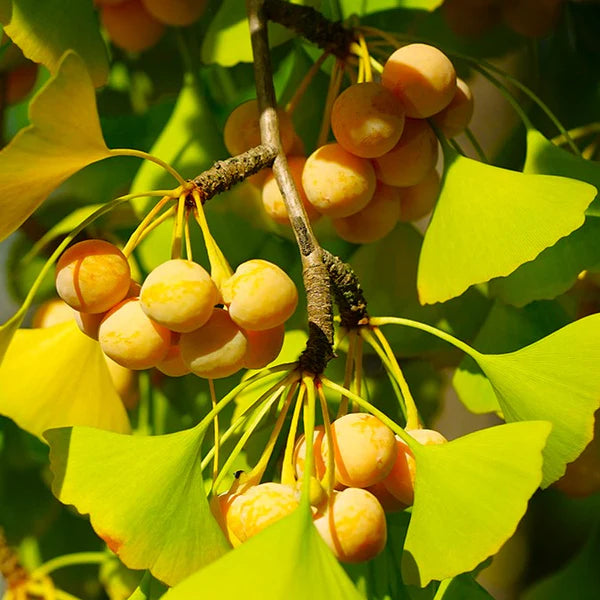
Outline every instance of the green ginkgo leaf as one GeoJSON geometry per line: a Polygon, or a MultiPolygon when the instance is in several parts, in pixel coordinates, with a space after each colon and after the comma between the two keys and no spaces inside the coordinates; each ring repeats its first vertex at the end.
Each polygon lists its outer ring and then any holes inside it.
{"type": "Polygon", "coordinates": [[[123,435],[86,427],[51,429],[44,434],[50,445],[50,463],[54,476],[52,491],[61,502],[74,505],[81,514],[89,514],[94,530],[120,558],[131,569],[148,569],[158,580],[173,586],[187,576],[226,553],[231,548],[209,509],[201,468],[200,447],[207,424],[203,423],[197,427],[171,434],[150,437],[123,435]]]}
{"type": "Polygon", "coordinates": [[[542,450],[552,426],[547,421],[507,424],[481,430],[445,444],[434,446],[411,445],[415,456],[417,472],[414,503],[402,560],[403,581],[425,586],[432,580],[442,580],[472,570],[481,562],[498,551],[502,545],[514,532],[519,521],[526,512],[528,500],[540,484],[542,476],[542,450]]]}
{"type": "MultiPolygon", "coordinates": [[[[521,266],[509,276],[492,281],[490,288],[492,293],[506,302],[519,306],[523,306],[535,300],[553,298],[563,293],[573,285],[580,272],[600,262],[600,246],[597,242],[600,236],[600,218],[588,216],[583,226],[545,250],[534,260],[521,266]]],[[[554,145],[535,129],[529,129],[527,135],[527,153],[523,173],[554,175],[564,176],[590,183],[600,190],[600,164],[574,155],[554,145]]]]}
{"type": "Polygon", "coordinates": [[[533,259],[544,249],[551,246],[583,224],[585,210],[596,195],[596,189],[588,183],[562,177],[525,174],[495,167],[466,158],[448,148],[444,151],[446,165],[440,197],[424,240],[419,263],[417,282],[420,301],[424,303],[443,302],[461,294],[472,285],[510,274],[522,264],[533,259]]]}
{"type": "Polygon", "coordinates": [[[303,503],[290,515],[270,526],[213,564],[193,575],[167,592],[163,600],[194,600],[200,597],[217,597],[221,600],[238,600],[241,595],[247,600],[357,600],[363,598],[357,591],[329,549],[322,540],[312,522],[310,507],[303,503]]]}
{"type": "Polygon", "coordinates": [[[30,115],[31,125],[20,131],[7,146],[0,151],[0,213],[2,217],[0,224],[0,240],[4,239],[24,222],[57,186],[74,173],[89,164],[108,157],[110,153],[103,139],[96,107],[95,91],[84,64],[77,54],[69,50],[63,57],[57,68],[57,72],[33,99],[30,105],[30,115]]]}
{"type": "Polygon", "coordinates": [[[11,418],[23,429],[42,439],[43,432],[48,428],[75,425],[85,425],[126,433],[130,431],[130,423],[122,402],[113,385],[104,356],[98,343],[82,334],[74,320],[51,327],[40,329],[21,329],[17,331],[0,366],[0,413],[11,418]]]}
{"type": "Polygon", "coordinates": [[[6,33],[20,48],[26,57],[47,67],[53,75],[59,70],[62,55],[68,50],[75,50],[83,60],[96,87],[106,84],[108,73],[108,64],[106,48],[101,36],[92,3],[76,0],[0,0],[0,19],[6,33]]]}
{"type": "Polygon", "coordinates": [[[536,342],[517,351],[504,354],[484,354],[472,352],[471,356],[476,360],[493,386],[506,421],[546,420],[552,422],[553,428],[544,452],[544,474],[541,487],[546,487],[563,475],[567,464],[576,459],[593,437],[594,413],[600,405],[600,314],[595,314],[570,324],[536,342]]]}

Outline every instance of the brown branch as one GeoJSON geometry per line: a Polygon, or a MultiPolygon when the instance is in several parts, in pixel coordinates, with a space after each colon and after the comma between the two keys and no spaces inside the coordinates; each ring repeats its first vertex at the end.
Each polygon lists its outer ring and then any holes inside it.
{"type": "Polygon", "coordinates": [[[281,148],[275,96],[272,79],[272,71],[268,43],[267,21],[264,9],[264,0],[246,0],[253,52],[257,97],[259,106],[261,135],[263,144],[276,147],[279,152],[273,164],[273,171],[279,186],[300,251],[303,269],[303,278],[306,292],[309,327],[309,337],[306,348],[299,359],[300,367],[315,374],[321,374],[327,363],[333,356],[333,316],[330,283],[329,276],[322,257],[322,250],[312,230],[303,205],[288,167],[286,157],[281,148]]]}
{"type": "Polygon", "coordinates": [[[353,32],[345,27],[339,22],[333,22],[327,19],[319,12],[312,7],[293,4],[284,0],[264,0],[264,7],[266,18],[290,29],[315,44],[319,47],[343,60],[348,56],[350,46],[355,40],[353,32]]]}
{"type": "Polygon", "coordinates": [[[262,145],[255,147],[245,152],[225,160],[215,162],[213,166],[196,177],[191,181],[200,192],[203,203],[220,193],[228,190],[236,184],[265,168],[272,166],[278,151],[275,145],[262,145]]]}

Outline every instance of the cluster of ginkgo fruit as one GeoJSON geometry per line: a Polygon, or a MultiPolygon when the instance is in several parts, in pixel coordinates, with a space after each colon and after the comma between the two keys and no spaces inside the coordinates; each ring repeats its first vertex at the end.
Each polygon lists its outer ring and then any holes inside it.
{"type": "MultiPolygon", "coordinates": [[[[427,119],[446,137],[453,137],[467,128],[473,112],[473,97],[467,84],[456,77],[455,69],[446,55],[433,46],[415,43],[397,49],[384,64],[380,82],[368,81],[351,85],[336,98],[331,111],[331,127],[336,141],[320,146],[307,159],[303,154],[290,118],[283,109],[279,111],[280,131],[283,150],[288,156],[290,171],[311,222],[323,215],[330,217],[335,230],[341,238],[354,243],[369,243],[381,239],[392,231],[398,221],[415,221],[427,215],[434,207],[440,188],[440,180],[436,167],[438,152],[437,136],[427,119]]],[[[226,146],[233,155],[260,143],[257,101],[249,101],[237,107],[228,118],[224,132],[226,146]]],[[[283,199],[272,174],[253,181],[262,186],[262,200],[266,212],[279,224],[289,223],[283,199]]]]}
{"type": "MultiPolygon", "coordinates": [[[[323,426],[315,427],[313,438],[314,462],[311,495],[313,521],[320,534],[337,558],[343,562],[354,563],[371,560],[385,548],[387,536],[385,513],[402,510],[413,504],[416,469],[414,457],[408,445],[397,436],[379,418],[367,413],[349,413],[335,420],[330,427],[333,449],[333,462],[330,457],[328,436],[323,426]],[[329,471],[331,462],[333,473],[329,471]]],[[[307,448],[304,433],[296,441],[293,454],[296,485],[270,482],[258,484],[244,482],[243,476],[236,480],[229,491],[219,495],[212,508],[219,523],[232,545],[236,547],[297,508],[299,504],[299,488],[304,475],[307,448]]],[[[445,444],[446,440],[437,430],[415,429],[406,433],[423,445],[445,444]]]]}
{"type": "Polygon", "coordinates": [[[188,26],[198,20],[203,13],[207,4],[206,0],[94,0],[99,10],[102,24],[112,43],[125,50],[132,52],[141,52],[155,45],[164,34],[165,26],[188,26]]]}
{"type": "Polygon", "coordinates": [[[470,37],[479,37],[494,27],[502,23],[520,35],[532,38],[538,38],[548,35],[555,27],[560,17],[563,5],[563,0],[445,0],[441,10],[445,19],[452,30],[459,35],[470,37]]]}
{"type": "Polygon", "coordinates": [[[86,240],[70,247],[61,255],[56,268],[56,288],[60,297],[75,311],[75,319],[83,332],[99,342],[104,353],[119,365],[132,370],[155,368],[168,376],[180,376],[190,373],[209,379],[228,377],[242,368],[262,368],[276,358],[283,343],[285,322],[295,310],[298,298],[295,284],[284,271],[271,262],[256,259],[245,262],[218,287],[209,274],[201,265],[190,260],[176,258],[166,261],[151,271],[141,286],[132,280],[128,260],[118,247],[104,240],[86,240]]]}

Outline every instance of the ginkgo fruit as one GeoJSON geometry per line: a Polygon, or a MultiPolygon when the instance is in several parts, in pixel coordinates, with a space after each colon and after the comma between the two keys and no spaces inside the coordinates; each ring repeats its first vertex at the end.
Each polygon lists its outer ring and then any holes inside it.
{"type": "Polygon", "coordinates": [[[32,328],[46,328],[69,321],[74,317],[75,313],[73,309],[60,298],[53,298],[42,303],[35,311],[32,318],[32,328]]]}
{"type": "Polygon", "coordinates": [[[392,91],[401,101],[408,117],[425,119],[439,112],[450,103],[456,88],[456,74],[453,64],[443,52],[433,46],[420,43],[413,43],[399,48],[389,57],[384,66],[382,74],[382,84],[392,91]]]}
{"type": "Polygon", "coordinates": [[[157,370],[170,377],[180,377],[189,374],[191,371],[188,365],[184,361],[181,355],[181,350],[178,343],[173,343],[170,347],[165,357],[155,365],[157,370]]]}
{"type": "Polygon", "coordinates": [[[446,137],[450,138],[454,137],[466,129],[473,115],[474,105],[473,96],[470,88],[466,82],[459,78],[457,80],[456,92],[450,103],[441,111],[433,116],[432,120],[435,124],[446,137]]]}
{"type": "Polygon", "coordinates": [[[162,23],[174,26],[185,26],[190,25],[200,18],[206,7],[207,0],[142,0],[147,11],[156,19],[162,23]]]}
{"type": "Polygon", "coordinates": [[[403,188],[399,188],[400,216],[400,221],[406,222],[415,221],[429,214],[434,208],[440,192],[440,178],[435,168],[433,169],[424,177],[424,179],[415,185],[403,188]]]}
{"type": "Polygon", "coordinates": [[[364,489],[350,487],[341,491],[334,491],[325,511],[314,519],[314,524],[322,537],[339,561],[349,563],[355,563],[367,561],[375,557],[384,549],[387,539],[387,528],[384,510],[374,495],[364,489]]]}
{"type": "Polygon", "coordinates": [[[281,268],[271,262],[260,259],[253,259],[240,264],[234,274],[222,284],[221,291],[223,301],[228,307],[230,317],[236,324],[245,329],[260,331],[273,328],[284,323],[293,313],[298,303],[298,294],[295,284],[281,268]]]}
{"type": "MultiPolygon", "coordinates": [[[[321,480],[325,474],[327,466],[323,459],[322,452],[322,444],[325,433],[324,426],[320,425],[314,428],[313,437],[313,453],[316,476],[321,480]]],[[[306,439],[305,434],[301,434],[296,440],[293,453],[293,460],[296,476],[298,480],[302,480],[304,473],[305,462],[306,456],[306,439]]]]}
{"type": "Polygon", "coordinates": [[[93,239],[80,242],[67,249],[59,258],[56,268],[55,281],[58,294],[67,304],[76,310],[88,313],[99,313],[107,311],[125,298],[129,288],[131,279],[130,269],[127,259],[116,246],[106,241],[93,239]]]}
{"type": "Polygon", "coordinates": [[[247,339],[247,348],[244,360],[244,367],[250,369],[262,369],[277,358],[283,345],[285,334],[285,326],[282,324],[272,328],[259,331],[249,330],[245,330],[245,334],[247,339]]]}

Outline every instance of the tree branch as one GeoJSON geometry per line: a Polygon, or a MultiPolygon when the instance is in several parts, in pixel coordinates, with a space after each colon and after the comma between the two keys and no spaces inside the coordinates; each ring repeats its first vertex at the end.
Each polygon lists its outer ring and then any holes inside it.
{"type": "Polygon", "coordinates": [[[288,167],[286,157],[281,148],[275,96],[272,80],[272,71],[268,43],[267,21],[264,9],[264,0],[246,0],[252,45],[257,95],[260,117],[261,136],[263,144],[277,148],[278,153],[273,164],[273,171],[279,186],[300,251],[306,295],[309,326],[309,339],[305,350],[299,360],[301,368],[316,374],[322,373],[327,363],[333,356],[333,316],[330,283],[328,272],[323,261],[321,248],[312,230],[303,205],[288,167]]]}

